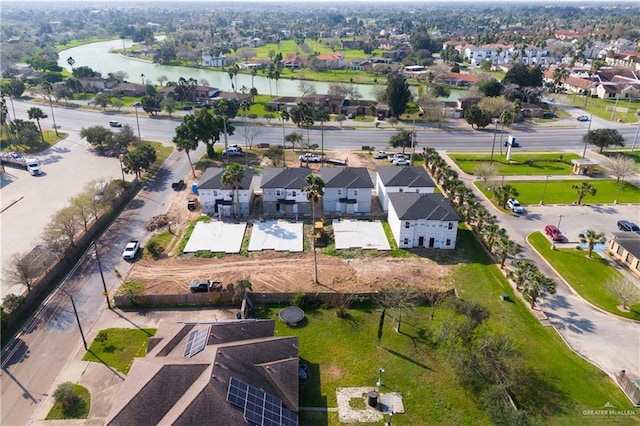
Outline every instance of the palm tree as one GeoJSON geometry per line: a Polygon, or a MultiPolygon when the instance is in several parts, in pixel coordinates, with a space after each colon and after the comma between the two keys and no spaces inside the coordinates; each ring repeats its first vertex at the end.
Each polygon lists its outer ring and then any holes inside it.
{"type": "Polygon", "coordinates": [[[514,256],[522,251],[522,247],[520,245],[509,239],[507,235],[503,235],[497,242],[495,252],[500,260],[500,268],[503,269],[507,258],[509,255],[514,256]]]}
{"type": "Polygon", "coordinates": [[[583,233],[580,233],[579,236],[580,242],[587,245],[589,251],[588,255],[591,259],[593,250],[596,244],[603,244],[607,241],[604,233],[589,229],[583,233]]]}
{"type": "Polygon", "coordinates": [[[577,204],[580,205],[584,196],[588,195],[592,196],[596,194],[597,190],[591,183],[587,182],[582,182],[578,185],[576,184],[572,185],[572,189],[576,190],[578,197],[577,204]]]}
{"type": "Polygon", "coordinates": [[[495,223],[491,223],[481,229],[480,233],[484,240],[486,245],[490,252],[492,252],[494,244],[502,237],[506,236],[506,230],[495,223]]]}
{"type": "MultiPolygon", "coordinates": [[[[311,204],[312,222],[313,227],[315,224],[315,206],[319,200],[324,194],[324,188],[325,184],[322,178],[318,175],[309,174],[306,178],[306,185],[301,190],[306,193],[307,197],[311,204]]],[[[317,255],[316,251],[315,238],[314,239],[313,246],[314,256],[315,278],[315,282],[318,283],[317,255]]]]}
{"type": "Polygon", "coordinates": [[[520,193],[511,185],[502,185],[498,187],[494,190],[494,195],[499,202],[502,207],[505,207],[507,202],[509,198],[516,198],[520,193]]]}
{"type": "Polygon", "coordinates": [[[59,136],[56,123],[55,120],[54,112],[52,104],[53,87],[51,83],[45,80],[42,84],[43,91],[45,92],[49,101],[52,117],[53,125],[56,136],[59,136]]]}
{"type": "Polygon", "coordinates": [[[244,179],[244,169],[239,165],[241,164],[233,163],[228,165],[222,175],[222,184],[231,186],[233,193],[233,200],[237,207],[234,212],[234,217],[238,214],[240,209],[239,206],[238,188],[238,184],[244,179]]]}
{"type": "Polygon", "coordinates": [[[538,271],[537,271],[524,283],[523,292],[526,300],[530,301],[531,307],[533,309],[538,298],[548,293],[553,294],[555,293],[557,284],[554,281],[538,271]]]}
{"type": "Polygon", "coordinates": [[[40,122],[40,120],[46,118],[46,116],[40,108],[36,107],[31,107],[28,111],[28,116],[30,120],[36,120],[41,136],[42,142],[45,143],[42,130],[40,122]]]}

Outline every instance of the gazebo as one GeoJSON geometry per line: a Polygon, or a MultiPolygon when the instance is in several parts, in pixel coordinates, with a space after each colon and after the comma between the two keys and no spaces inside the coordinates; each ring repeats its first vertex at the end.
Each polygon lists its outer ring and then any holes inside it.
{"type": "Polygon", "coordinates": [[[572,171],[574,174],[585,175],[590,175],[595,173],[595,169],[597,165],[597,163],[589,159],[584,158],[582,159],[575,159],[571,160],[573,167],[572,171]]]}

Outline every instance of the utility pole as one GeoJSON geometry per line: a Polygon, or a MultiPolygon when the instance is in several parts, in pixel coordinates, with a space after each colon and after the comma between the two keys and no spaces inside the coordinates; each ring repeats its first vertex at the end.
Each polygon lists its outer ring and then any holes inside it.
{"type": "Polygon", "coordinates": [[[112,309],[112,307],[110,303],[109,294],[107,289],[102,267],[98,251],[97,243],[95,240],[93,243],[95,257],[98,264],[100,274],[103,286],[104,291],[103,295],[105,296],[108,308],[108,309],[112,309]]]}

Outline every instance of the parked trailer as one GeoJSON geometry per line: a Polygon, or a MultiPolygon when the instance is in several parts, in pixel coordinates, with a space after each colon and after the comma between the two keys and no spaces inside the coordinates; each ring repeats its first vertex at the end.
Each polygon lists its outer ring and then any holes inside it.
{"type": "Polygon", "coordinates": [[[37,159],[26,157],[21,154],[14,152],[9,152],[0,154],[0,161],[2,164],[6,164],[15,166],[26,169],[32,175],[40,175],[41,171],[39,163],[37,159]]]}

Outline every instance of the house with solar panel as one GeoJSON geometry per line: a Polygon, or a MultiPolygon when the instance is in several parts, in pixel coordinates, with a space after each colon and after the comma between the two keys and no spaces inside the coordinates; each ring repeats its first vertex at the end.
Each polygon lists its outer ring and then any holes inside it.
{"type": "Polygon", "coordinates": [[[266,167],[263,172],[260,186],[262,191],[263,207],[263,215],[272,215],[276,214],[287,215],[310,214],[310,204],[305,193],[301,189],[306,186],[306,178],[312,171],[308,168],[296,168],[286,167],[282,168],[266,167]]]}
{"type": "Polygon", "coordinates": [[[374,187],[371,177],[367,168],[363,167],[321,167],[319,173],[325,184],[323,200],[323,212],[327,214],[366,214],[371,212],[372,191],[374,187]]]}
{"type": "Polygon", "coordinates": [[[178,324],[162,324],[155,336],[150,338],[146,356],[135,360],[125,380],[118,391],[107,421],[111,426],[150,425],[271,425],[298,426],[299,357],[298,359],[298,337],[274,337],[274,320],[244,320],[230,322],[178,324]]]}
{"type": "Polygon", "coordinates": [[[398,192],[388,194],[388,223],[391,231],[397,243],[399,248],[415,248],[420,247],[442,249],[455,249],[458,223],[461,219],[450,200],[439,193],[418,193],[398,192]]]}
{"type": "Polygon", "coordinates": [[[429,193],[434,193],[435,185],[423,167],[413,167],[407,166],[403,167],[393,166],[382,166],[377,168],[376,179],[376,189],[379,201],[380,201],[383,211],[387,212],[389,208],[389,199],[388,194],[393,193],[416,193],[420,194],[429,193]]]}
{"type": "MultiPolygon", "coordinates": [[[[203,213],[215,216],[226,217],[234,216],[234,191],[231,185],[225,185],[222,181],[222,176],[225,172],[225,168],[209,167],[204,172],[197,186],[203,213]]],[[[237,194],[239,201],[239,214],[242,216],[248,216],[250,212],[250,208],[254,195],[254,190],[252,183],[254,173],[253,169],[247,168],[244,171],[244,178],[237,186],[237,194]]]]}

